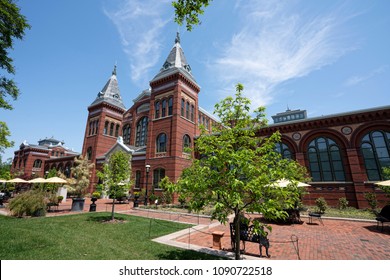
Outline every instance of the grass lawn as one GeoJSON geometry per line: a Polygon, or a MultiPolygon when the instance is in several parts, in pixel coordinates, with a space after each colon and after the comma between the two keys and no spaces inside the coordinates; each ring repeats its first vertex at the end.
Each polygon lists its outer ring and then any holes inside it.
{"type": "Polygon", "coordinates": [[[28,218],[16,218],[4,216],[0,216],[1,229],[0,234],[0,259],[5,260],[131,260],[193,260],[220,259],[217,257],[192,251],[172,247],[151,241],[153,239],[189,227],[189,225],[175,223],[167,221],[156,221],[140,217],[116,214],[116,218],[121,220],[115,223],[103,222],[110,218],[110,213],[86,213],[82,214],[54,217],[28,218]]]}
{"type": "MultiPolygon", "coordinates": [[[[368,219],[375,220],[375,214],[371,211],[367,209],[357,209],[352,207],[348,207],[345,209],[340,209],[332,207],[328,207],[325,212],[324,217],[334,217],[345,218],[364,219],[368,219]]],[[[315,206],[311,206],[307,208],[311,211],[316,211],[315,206]]]]}

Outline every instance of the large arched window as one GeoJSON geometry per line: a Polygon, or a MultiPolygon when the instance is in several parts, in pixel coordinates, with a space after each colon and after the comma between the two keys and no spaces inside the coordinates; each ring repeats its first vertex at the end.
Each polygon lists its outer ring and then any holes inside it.
{"type": "Polygon", "coordinates": [[[167,138],[165,133],[160,133],[162,134],[159,134],[156,140],[156,151],[157,153],[166,152],[167,142],[167,138]]]}
{"type": "Polygon", "coordinates": [[[165,177],[165,170],[166,169],[160,168],[153,170],[153,189],[160,189],[159,184],[161,180],[165,177]]]}
{"type": "Polygon", "coordinates": [[[345,175],[339,146],[331,139],[323,137],[319,137],[310,142],[308,146],[308,153],[309,167],[311,175],[313,181],[345,181],[345,175]]]}
{"type": "Polygon", "coordinates": [[[287,159],[293,159],[292,153],[290,149],[286,144],[282,143],[277,143],[275,148],[277,152],[281,154],[282,158],[287,159]]]}
{"type": "Polygon", "coordinates": [[[373,181],[377,181],[384,180],[382,171],[384,167],[390,167],[390,156],[389,158],[390,150],[390,132],[380,131],[371,131],[362,138],[361,146],[361,150],[363,155],[368,180],[373,181]]]}
{"type": "Polygon", "coordinates": [[[148,122],[148,117],[142,117],[137,124],[135,146],[145,146],[147,142],[147,138],[148,122]]]}
{"type": "Polygon", "coordinates": [[[189,135],[185,134],[187,135],[184,135],[183,140],[183,152],[184,152],[188,153],[187,149],[190,148],[191,148],[191,137],[190,139],[189,135]]]}
{"type": "Polygon", "coordinates": [[[130,124],[129,126],[128,124],[124,126],[123,129],[122,133],[123,137],[124,144],[130,144],[130,137],[131,133],[130,124]]]}

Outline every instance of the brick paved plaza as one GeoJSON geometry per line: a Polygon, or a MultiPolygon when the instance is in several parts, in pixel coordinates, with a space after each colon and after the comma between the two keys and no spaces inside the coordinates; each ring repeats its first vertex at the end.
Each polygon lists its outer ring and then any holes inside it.
{"type": "MultiPolygon", "coordinates": [[[[284,225],[272,224],[273,230],[269,235],[270,245],[269,252],[271,256],[270,260],[390,260],[390,226],[385,224],[383,232],[377,228],[376,221],[323,218],[323,225],[316,220],[309,224],[308,217],[302,216],[303,224],[284,225]],[[295,237],[299,238],[297,242],[292,242],[295,237]]],[[[168,213],[152,210],[133,209],[133,203],[115,204],[115,211],[124,214],[142,216],[154,219],[162,219],[194,224],[197,226],[193,229],[185,230],[167,237],[159,238],[159,242],[188,249],[193,249],[232,257],[229,229],[228,225],[222,225],[215,221],[211,221],[208,217],[182,214],[168,213]],[[213,249],[213,239],[211,234],[216,231],[223,231],[222,244],[222,250],[213,249]]],[[[66,203],[62,203],[55,211],[46,213],[51,216],[80,213],[78,212],[70,212],[71,198],[66,203]]],[[[257,244],[247,242],[245,258],[258,258],[259,249],[257,244]]],[[[97,203],[97,212],[111,211],[111,200],[100,199],[97,203]]],[[[89,209],[90,202],[87,198],[84,209],[86,213],[89,209]]],[[[6,214],[4,207],[1,211],[6,214]]]]}

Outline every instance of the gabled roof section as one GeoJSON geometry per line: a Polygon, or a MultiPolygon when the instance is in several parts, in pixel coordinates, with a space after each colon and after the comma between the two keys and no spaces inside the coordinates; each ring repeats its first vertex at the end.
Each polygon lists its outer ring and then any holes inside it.
{"type": "Polygon", "coordinates": [[[117,142],[111,147],[109,151],[108,151],[104,154],[105,158],[109,158],[109,157],[113,152],[118,150],[122,150],[128,153],[134,153],[134,150],[129,147],[128,146],[124,144],[123,139],[120,135],[117,139],[117,142]]]}
{"type": "Polygon", "coordinates": [[[180,37],[178,31],[175,39],[175,43],[163,65],[158,74],[153,78],[151,82],[155,81],[167,76],[176,72],[180,72],[182,73],[191,80],[196,83],[196,82],[191,72],[191,68],[187,61],[185,57],[184,52],[180,44],[180,37]]]}
{"type": "Polygon", "coordinates": [[[116,66],[115,66],[111,76],[103,88],[98,94],[95,100],[90,106],[105,102],[125,110],[126,109],[122,101],[118,84],[116,73],[116,66]]]}

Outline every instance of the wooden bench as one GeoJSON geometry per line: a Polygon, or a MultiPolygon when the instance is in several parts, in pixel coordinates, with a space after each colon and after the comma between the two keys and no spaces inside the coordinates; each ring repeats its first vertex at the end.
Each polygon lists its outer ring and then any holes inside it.
{"type": "Polygon", "coordinates": [[[376,213],[377,227],[378,229],[379,227],[379,223],[381,223],[382,225],[382,229],[381,229],[383,232],[383,225],[385,223],[389,223],[390,221],[390,205],[385,205],[379,213],[376,213]]]}
{"type": "MultiPolygon", "coordinates": [[[[268,250],[270,245],[269,242],[268,238],[254,233],[254,226],[252,225],[248,226],[244,224],[240,224],[240,239],[243,243],[243,249],[245,253],[245,242],[250,242],[259,244],[259,247],[260,257],[262,257],[262,247],[264,246],[266,250],[266,255],[269,259],[270,256],[268,250]]],[[[232,249],[235,250],[235,232],[234,223],[230,223],[230,229],[231,241],[232,249]]]]}

